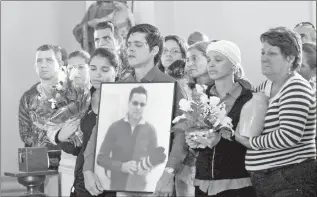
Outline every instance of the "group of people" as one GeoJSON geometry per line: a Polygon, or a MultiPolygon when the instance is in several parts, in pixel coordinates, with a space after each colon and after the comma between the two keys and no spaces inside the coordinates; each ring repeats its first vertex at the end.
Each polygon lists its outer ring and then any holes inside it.
{"type": "MultiPolygon", "coordinates": [[[[196,142],[187,137],[181,124],[172,125],[172,142],[165,169],[156,186],[154,196],[240,197],[251,196],[266,197],[312,197],[317,196],[316,129],[316,88],[315,84],[316,70],[316,29],[312,24],[305,22],[299,24],[293,29],[278,27],[270,29],[262,34],[259,40],[262,44],[261,57],[262,74],[268,79],[257,87],[250,83],[244,74],[240,49],[234,42],[223,40],[211,40],[205,35],[197,31],[189,36],[188,42],[176,35],[169,35],[164,38],[157,27],[149,24],[140,24],[130,27],[124,44],[117,30],[116,24],[110,21],[103,21],[95,25],[93,36],[95,48],[90,54],[81,50],[70,53],[67,59],[62,58],[62,51],[60,47],[49,45],[40,46],[36,52],[35,66],[40,82],[35,85],[22,96],[19,109],[19,122],[21,138],[26,146],[36,146],[38,137],[46,137],[49,142],[45,145],[55,149],[60,149],[77,157],[74,171],[74,182],[70,196],[74,197],[99,196],[117,196],[115,191],[104,191],[97,176],[93,171],[96,141],[96,128],[101,82],[176,82],[176,87],[173,118],[179,115],[178,104],[182,98],[190,98],[194,84],[207,85],[206,95],[216,96],[225,103],[227,114],[232,120],[234,136],[229,139],[216,132],[210,140],[196,142]],[[51,87],[56,83],[57,74],[63,66],[69,74],[74,68],[78,70],[75,82],[90,87],[91,103],[84,117],[79,121],[69,121],[51,137],[46,136],[47,132],[35,127],[28,112],[34,106],[31,101],[40,94],[51,98],[54,91],[51,87]],[[248,138],[240,135],[239,122],[241,109],[252,97],[252,92],[264,91],[269,98],[268,110],[266,114],[263,131],[260,136],[248,138]],[[83,133],[83,142],[79,148],[68,142],[68,138],[79,128],[83,133]],[[196,148],[202,143],[207,148],[196,148]]],[[[111,168],[128,174],[133,163],[118,162],[107,163],[111,168]]],[[[128,193],[125,196],[142,196],[146,194],[128,193]]],[[[97,160],[101,163],[106,159],[99,155],[97,160]]],[[[127,115],[127,120],[133,129],[133,124],[127,115]]]]}

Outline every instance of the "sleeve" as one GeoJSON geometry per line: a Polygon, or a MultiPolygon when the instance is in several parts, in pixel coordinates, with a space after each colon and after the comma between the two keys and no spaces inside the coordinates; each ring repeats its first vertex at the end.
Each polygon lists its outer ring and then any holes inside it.
{"type": "MultiPolygon", "coordinates": [[[[137,174],[140,175],[144,175],[151,171],[155,166],[150,162],[150,153],[153,152],[154,149],[158,147],[158,144],[157,133],[154,127],[150,127],[151,133],[151,135],[149,143],[147,148],[148,154],[147,154],[148,156],[142,159],[141,160],[138,165],[138,170],[137,174]]],[[[156,166],[159,165],[158,163],[156,166]]]]}
{"type": "Polygon", "coordinates": [[[118,128],[114,124],[109,127],[109,128],[102,144],[101,145],[99,153],[97,157],[97,164],[101,166],[106,169],[118,171],[121,171],[122,162],[120,161],[112,160],[111,156],[110,158],[110,153],[111,153],[114,146],[114,144],[116,140],[116,135],[118,128]]]}
{"type": "Polygon", "coordinates": [[[189,148],[185,141],[185,133],[183,129],[181,129],[174,127],[172,133],[173,135],[171,149],[166,166],[167,167],[173,168],[177,172],[180,168],[187,155],[189,154],[189,148]]]}
{"type": "Polygon", "coordinates": [[[95,148],[97,141],[97,130],[95,126],[94,129],[93,128],[92,133],[88,142],[86,148],[84,152],[84,158],[83,171],[89,170],[92,171],[94,170],[94,162],[95,148]]]}
{"type": "Polygon", "coordinates": [[[281,92],[278,109],[278,115],[279,129],[276,130],[265,135],[250,138],[249,141],[253,149],[283,149],[295,146],[299,142],[301,141],[303,136],[305,127],[308,117],[310,108],[313,102],[313,97],[308,87],[303,84],[297,83],[293,83],[286,86],[281,92]]]}
{"type": "Polygon", "coordinates": [[[173,116],[172,118],[174,119],[176,117],[182,115],[182,113],[180,109],[179,108],[179,101],[184,98],[187,99],[186,91],[184,90],[178,82],[176,82],[175,92],[173,110],[174,111],[173,116]]]}
{"type": "Polygon", "coordinates": [[[21,140],[24,142],[26,146],[32,146],[33,142],[32,141],[32,121],[29,114],[27,107],[26,95],[23,95],[20,100],[19,109],[19,131],[21,140]]]}

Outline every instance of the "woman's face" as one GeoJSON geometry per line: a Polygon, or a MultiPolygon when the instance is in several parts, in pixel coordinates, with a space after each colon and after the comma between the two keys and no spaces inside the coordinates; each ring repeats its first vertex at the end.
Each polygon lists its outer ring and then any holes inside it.
{"type": "Polygon", "coordinates": [[[299,72],[306,80],[310,81],[312,77],[316,76],[316,68],[314,69],[312,69],[309,65],[307,61],[308,61],[307,53],[303,51],[303,53],[302,64],[299,72]]]}
{"type": "Polygon", "coordinates": [[[68,60],[68,64],[67,69],[69,76],[70,79],[73,80],[76,85],[83,85],[88,84],[90,80],[89,73],[89,67],[84,58],[77,56],[78,57],[73,57],[68,60]]]}
{"type": "Polygon", "coordinates": [[[107,57],[96,56],[92,58],[89,66],[90,70],[90,78],[92,86],[97,89],[101,89],[100,88],[101,83],[106,82],[114,82],[115,80],[116,72],[114,66],[111,65],[107,57]]]}
{"type": "Polygon", "coordinates": [[[168,68],[171,64],[177,60],[179,60],[183,59],[182,54],[180,48],[180,47],[176,41],[172,40],[166,40],[168,41],[164,42],[163,53],[161,58],[162,66],[163,64],[164,68],[168,68]]]}
{"type": "Polygon", "coordinates": [[[266,42],[264,42],[263,44],[262,42],[261,59],[261,64],[262,74],[268,77],[269,76],[275,75],[282,76],[288,73],[291,65],[286,59],[281,52],[280,48],[276,46],[273,46],[266,42]]]}
{"type": "Polygon", "coordinates": [[[215,51],[211,51],[207,54],[210,59],[210,61],[207,67],[208,73],[211,79],[213,80],[217,80],[225,78],[229,76],[232,76],[234,72],[234,66],[232,63],[226,56],[219,52],[215,51]]]}
{"type": "Polygon", "coordinates": [[[187,52],[187,56],[186,67],[188,73],[190,77],[195,78],[196,78],[203,75],[208,73],[207,68],[207,66],[208,62],[207,57],[204,56],[202,52],[197,50],[198,49],[192,49],[187,52]]]}

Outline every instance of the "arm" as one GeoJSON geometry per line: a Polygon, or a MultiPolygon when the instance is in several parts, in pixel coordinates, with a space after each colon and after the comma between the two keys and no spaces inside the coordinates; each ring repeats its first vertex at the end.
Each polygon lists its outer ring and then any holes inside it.
{"type": "Polygon", "coordinates": [[[33,145],[32,132],[32,121],[29,114],[27,107],[26,97],[24,94],[20,100],[19,109],[19,130],[21,139],[25,144],[25,146],[31,146],[33,145]]]}
{"type": "Polygon", "coordinates": [[[100,148],[100,150],[97,159],[97,164],[103,167],[103,168],[117,171],[121,171],[122,163],[121,161],[112,160],[111,156],[110,158],[110,154],[112,151],[116,138],[116,133],[118,130],[115,125],[111,125],[106,134],[103,142],[100,148]]]}
{"type": "Polygon", "coordinates": [[[92,171],[94,170],[94,162],[95,148],[97,141],[97,131],[96,126],[95,126],[92,131],[92,133],[88,142],[86,148],[84,152],[84,158],[83,171],[89,170],[92,171]]]}
{"type": "Polygon", "coordinates": [[[276,130],[265,135],[250,138],[249,141],[253,149],[283,149],[288,148],[294,146],[300,142],[302,138],[307,120],[308,115],[309,111],[313,98],[310,94],[310,90],[302,84],[294,83],[287,85],[281,93],[279,104],[278,112],[279,122],[279,129],[276,130]]]}
{"type": "Polygon", "coordinates": [[[69,154],[71,154],[75,156],[78,156],[80,152],[81,148],[82,147],[76,147],[73,143],[69,142],[60,142],[58,139],[58,135],[60,131],[60,130],[56,133],[55,138],[55,142],[58,146],[59,147],[65,152],[69,154]]]}
{"type": "MultiPolygon", "coordinates": [[[[155,151],[158,147],[158,143],[156,129],[155,131],[154,127],[151,127],[149,131],[151,134],[148,146],[147,147],[147,154],[148,156],[142,159],[141,160],[138,165],[137,175],[144,175],[151,171],[154,167],[162,163],[159,159],[161,159],[157,157],[161,157],[161,155],[161,153],[155,153],[155,151]],[[152,161],[155,160],[154,162],[152,161]]],[[[166,157],[166,156],[164,152],[163,152],[163,156],[165,155],[164,161],[166,157]]]]}
{"type": "Polygon", "coordinates": [[[173,128],[172,131],[173,129],[172,135],[173,133],[173,139],[171,149],[166,166],[166,167],[174,169],[177,172],[180,168],[187,155],[189,154],[189,148],[186,142],[185,141],[185,133],[183,129],[173,128]]]}

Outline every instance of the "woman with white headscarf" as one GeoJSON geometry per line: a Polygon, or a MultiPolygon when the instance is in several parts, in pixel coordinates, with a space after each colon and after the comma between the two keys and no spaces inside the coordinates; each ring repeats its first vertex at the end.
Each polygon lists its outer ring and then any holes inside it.
{"type": "MultiPolygon", "coordinates": [[[[219,197],[223,196],[228,197],[251,197],[256,196],[248,173],[245,168],[244,160],[245,158],[246,148],[234,140],[231,133],[227,133],[220,131],[214,133],[212,140],[200,141],[192,141],[190,137],[186,137],[186,141],[190,147],[199,152],[196,164],[196,172],[194,184],[196,197],[207,197],[211,196],[219,197]],[[200,144],[204,144],[207,148],[196,148],[200,144]]],[[[240,118],[240,112],[244,104],[252,98],[252,91],[244,86],[234,78],[243,76],[243,70],[241,66],[241,55],[238,46],[230,41],[221,40],[210,44],[207,49],[207,54],[209,61],[207,68],[209,77],[216,82],[207,88],[206,92],[208,96],[218,96],[226,106],[227,116],[232,119],[233,128],[235,131],[240,118]]]]}

